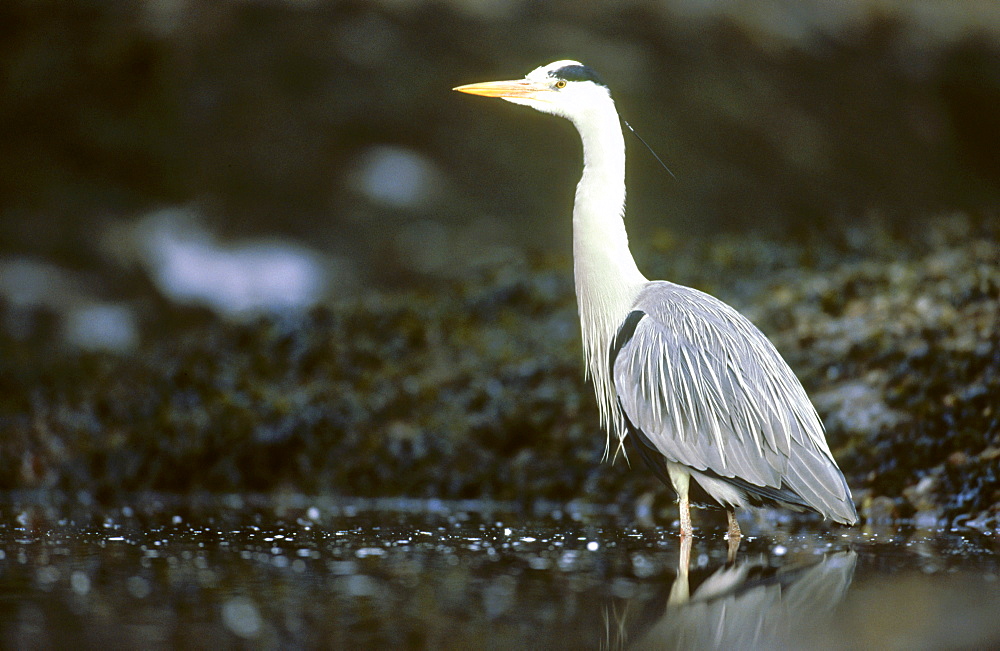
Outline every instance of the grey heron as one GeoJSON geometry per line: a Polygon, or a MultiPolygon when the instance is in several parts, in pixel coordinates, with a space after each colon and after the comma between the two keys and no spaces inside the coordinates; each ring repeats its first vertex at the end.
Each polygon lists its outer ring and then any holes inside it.
{"type": "Polygon", "coordinates": [[[561,60],[538,68],[519,80],[477,83],[456,87],[459,92],[498,98],[570,120],[579,132],[583,147],[583,173],[576,189],[573,216],[574,273],[586,369],[594,385],[606,439],[605,458],[609,456],[613,436],[620,450],[629,436],[642,459],[678,495],[681,538],[692,537],[690,505],[724,507],[728,514],[730,544],[741,536],[734,510],[739,507],[776,505],[800,511],[813,511],[842,524],[854,524],[858,519],[849,488],[828,447],[822,422],[797,377],[765,335],[735,309],[706,293],[665,281],[650,281],[639,271],[630,251],[624,220],[625,193],[625,148],[620,119],[608,88],[592,69],[573,60],[561,60]]]}

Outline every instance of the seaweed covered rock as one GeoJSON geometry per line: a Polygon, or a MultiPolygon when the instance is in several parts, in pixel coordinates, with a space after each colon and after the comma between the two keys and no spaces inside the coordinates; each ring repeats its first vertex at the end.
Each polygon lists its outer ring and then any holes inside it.
{"type": "MultiPolygon", "coordinates": [[[[356,496],[396,496],[611,502],[667,505],[673,496],[645,470],[601,462],[605,443],[591,392],[583,378],[575,303],[568,269],[509,263],[433,290],[373,292],[295,316],[260,318],[243,324],[153,301],[138,352],[128,355],[72,350],[53,345],[59,330],[44,313],[35,315],[35,335],[27,340],[2,331],[0,488],[44,487],[111,495],[124,491],[304,491],[356,496]]],[[[814,397],[835,453],[867,516],[948,518],[991,526],[1000,507],[1000,424],[996,398],[1000,393],[1000,247],[995,222],[958,217],[931,221],[920,236],[867,234],[817,249],[727,237],[688,241],[683,250],[657,251],[658,274],[716,293],[750,316],[774,341],[814,397]]]]}
{"type": "MultiPolygon", "coordinates": [[[[530,273],[525,269],[508,268],[490,277],[438,294],[372,295],[294,317],[266,318],[243,324],[204,318],[161,324],[138,354],[126,358],[102,353],[69,353],[50,357],[40,365],[26,356],[21,366],[7,368],[26,392],[18,405],[28,413],[8,413],[2,457],[4,489],[38,485],[85,491],[156,490],[271,490],[279,487],[365,496],[386,495],[570,499],[604,450],[594,407],[584,396],[574,307],[568,279],[551,272],[530,273]]],[[[6,339],[8,350],[24,346],[6,339]]]]}

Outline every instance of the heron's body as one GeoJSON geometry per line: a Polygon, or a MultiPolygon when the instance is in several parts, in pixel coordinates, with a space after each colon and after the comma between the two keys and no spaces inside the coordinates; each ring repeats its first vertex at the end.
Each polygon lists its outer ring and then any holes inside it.
{"type": "Polygon", "coordinates": [[[573,218],[575,282],[587,370],[594,384],[610,452],[612,437],[620,447],[630,435],[640,455],[664,481],[675,488],[681,502],[681,535],[691,536],[688,499],[702,491],[707,504],[725,507],[730,512],[730,532],[740,535],[733,514],[734,508],[773,503],[798,510],[812,510],[841,523],[852,524],[858,520],[850,491],[828,448],[821,421],[798,380],[765,335],[731,307],[703,292],[664,281],[648,281],[639,271],[630,252],[623,219],[625,199],[625,148],[617,111],[606,87],[590,69],[574,61],[561,61],[536,69],[522,80],[473,84],[456,90],[501,98],[572,120],[583,142],[584,170],[576,191],[573,218]]]}

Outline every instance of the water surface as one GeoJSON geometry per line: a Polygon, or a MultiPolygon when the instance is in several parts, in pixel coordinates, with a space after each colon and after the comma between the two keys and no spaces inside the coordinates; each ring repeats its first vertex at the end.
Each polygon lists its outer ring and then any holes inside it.
{"type": "Polygon", "coordinates": [[[189,499],[144,495],[123,507],[99,507],[83,499],[9,495],[0,506],[0,642],[7,647],[229,647],[246,641],[256,647],[557,648],[775,648],[984,648],[1000,646],[1000,566],[996,533],[901,526],[848,529],[774,518],[746,523],[747,534],[731,563],[721,527],[704,526],[685,551],[672,524],[651,525],[596,507],[543,507],[528,513],[509,504],[339,500],[290,496],[278,498],[217,497],[189,499]]]}

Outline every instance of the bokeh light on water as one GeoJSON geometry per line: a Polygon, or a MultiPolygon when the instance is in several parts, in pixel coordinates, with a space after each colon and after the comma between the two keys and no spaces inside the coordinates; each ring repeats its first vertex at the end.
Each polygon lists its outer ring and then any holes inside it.
{"type": "Polygon", "coordinates": [[[214,646],[247,642],[264,647],[395,646],[441,648],[480,646],[570,648],[712,648],[793,646],[874,648],[988,646],[999,642],[1000,570],[995,541],[977,532],[911,529],[851,530],[769,522],[767,535],[752,527],[734,563],[727,563],[725,543],[715,532],[699,531],[685,567],[674,526],[640,527],[604,508],[524,514],[506,504],[403,501],[355,502],[303,497],[181,499],[145,494],[125,508],[106,508],[34,498],[9,501],[0,508],[0,591],[6,604],[0,623],[0,639],[5,646],[214,646]]]}

